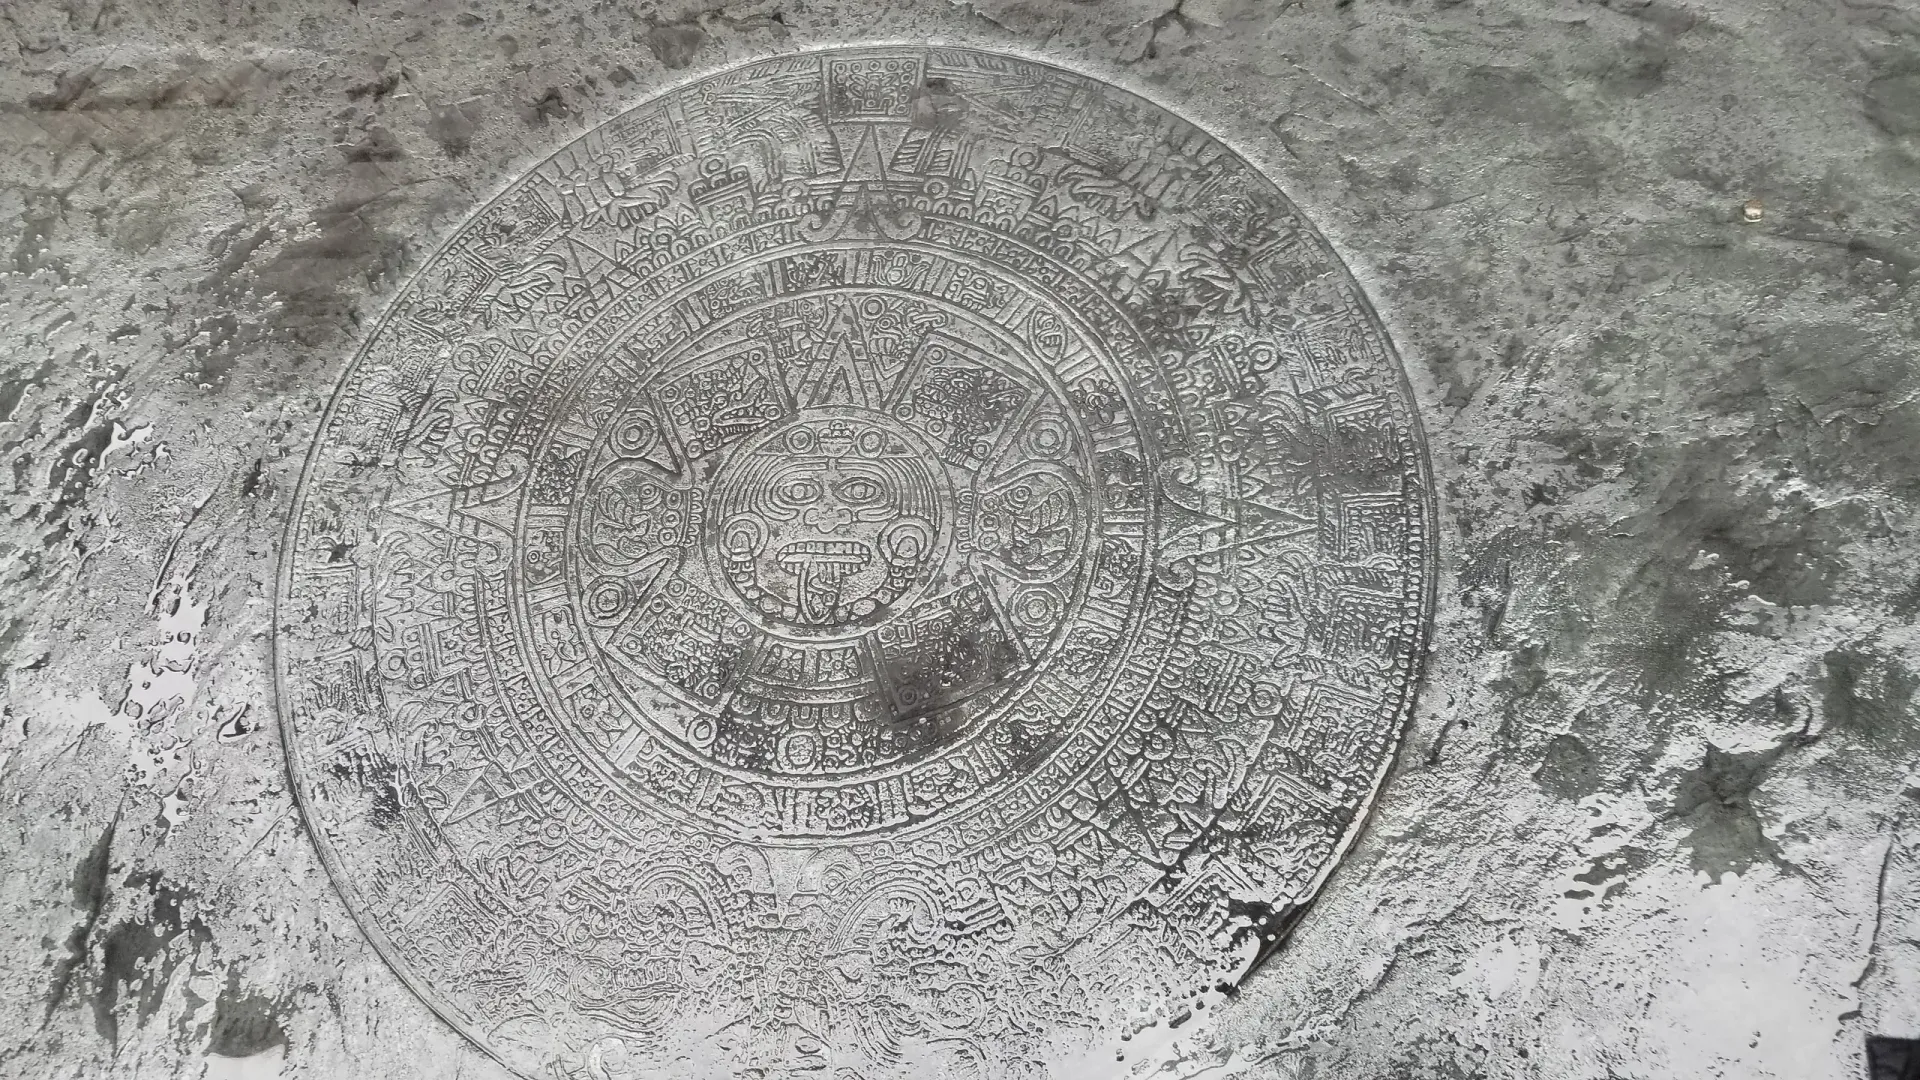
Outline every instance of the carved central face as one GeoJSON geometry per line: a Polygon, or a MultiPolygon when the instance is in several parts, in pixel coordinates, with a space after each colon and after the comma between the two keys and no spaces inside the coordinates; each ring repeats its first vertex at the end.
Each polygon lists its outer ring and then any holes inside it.
{"type": "Polygon", "coordinates": [[[743,446],[726,465],[718,487],[717,530],[711,548],[722,576],[758,622],[777,633],[816,639],[860,632],[882,621],[925,582],[945,545],[935,469],[923,449],[899,425],[879,413],[838,409],[831,414],[803,414],[743,446]]]}

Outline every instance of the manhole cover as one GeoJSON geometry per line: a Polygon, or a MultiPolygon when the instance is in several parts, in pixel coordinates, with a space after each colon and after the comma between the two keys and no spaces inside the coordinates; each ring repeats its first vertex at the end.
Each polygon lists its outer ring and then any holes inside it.
{"type": "Polygon", "coordinates": [[[1365,301],[1327,245],[1269,181],[1216,140],[1151,103],[1082,74],[977,50],[868,48],[770,58],[673,90],[589,132],[532,170],[469,220],[396,299],[346,373],[321,426],[297,500],[278,597],[278,660],[287,751],[310,829],[345,900],[394,969],[444,1018],[514,1069],[547,1077],[1039,1077],[1110,1071],[1125,1037],[1174,1023],[1246,965],[1327,873],[1375,791],[1408,710],[1428,613],[1433,540],[1423,446],[1393,353],[1365,301]]]}

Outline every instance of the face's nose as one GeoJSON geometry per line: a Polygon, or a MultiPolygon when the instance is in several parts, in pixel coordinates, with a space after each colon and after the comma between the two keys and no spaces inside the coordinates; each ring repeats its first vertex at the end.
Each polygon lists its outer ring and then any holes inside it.
{"type": "Polygon", "coordinates": [[[825,533],[835,533],[848,531],[856,518],[851,509],[833,500],[824,499],[804,509],[801,515],[802,524],[825,533]]]}

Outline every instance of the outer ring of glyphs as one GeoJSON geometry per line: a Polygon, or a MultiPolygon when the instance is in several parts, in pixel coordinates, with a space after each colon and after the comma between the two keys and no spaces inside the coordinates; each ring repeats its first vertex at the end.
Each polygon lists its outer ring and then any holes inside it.
{"type": "Polygon", "coordinates": [[[1212,136],[1129,91],[1043,62],[969,49],[880,45],[765,58],[666,91],[577,138],[474,213],[400,291],[345,372],[320,425],[289,523],[275,605],[276,678],[292,785],[329,875],[383,958],[428,1005],[488,1053],[528,1076],[613,1079],[668,1075],[1021,1078],[1067,1075],[1237,978],[1322,882],[1361,825],[1410,712],[1434,601],[1434,499],[1413,399],[1382,326],[1332,249],[1268,179],[1212,136]]]}

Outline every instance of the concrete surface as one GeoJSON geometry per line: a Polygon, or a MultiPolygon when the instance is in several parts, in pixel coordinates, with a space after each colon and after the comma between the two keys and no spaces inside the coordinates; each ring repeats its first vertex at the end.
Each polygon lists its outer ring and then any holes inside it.
{"type": "Polygon", "coordinates": [[[1282,954],[1152,1070],[1163,1078],[1862,1078],[1866,1035],[1920,1036],[1920,851],[1916,851],[1920,448],[1915,281],[1920,261],[1920,8],[1909,2],[1349,0],[678,4],[16,1],[0,10],[0,440],[10,476],[0,541],[0,660],[8,688],[1,731],[0,1076],[492,1078],[505,1075],[413,999],[358,934],[297,823],[273,720],[268,609],[283,513],[321,405],[357,336],[412,265],[473,206],[582,127],[679,80],[749,57],[821,44],[930,38],[1042,55],[1132,87],[1210,127],[1270,172],[1342,250],[1393,330],[1421,402],[1443,500],[1440,608],[1422,704],[1370,829],[1282,954]]]}

